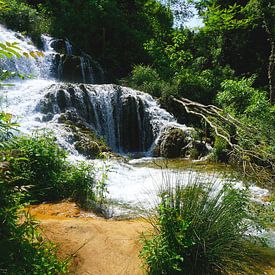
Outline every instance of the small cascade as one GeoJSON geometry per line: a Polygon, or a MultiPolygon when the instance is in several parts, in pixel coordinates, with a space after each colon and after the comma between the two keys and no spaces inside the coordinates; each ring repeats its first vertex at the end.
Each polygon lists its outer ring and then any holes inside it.
{"type": "MultiPolygon", "coordinates": [[[[22,74],[34,78],[50,79],[53,75],[51,71],[51,66],[54,52],[50,48],[46,46],[44,52],[44,57],[30,58],[23,56],[19,59],[15,57],[10,58],[0,58],[0,67],[9,71],[22,74]]],[[[0,41],[3,42],[17,43],[18,47],[20,48],[22,53],[26,52],[27,53],[38,51],[38,49],[33,45],[32,41],[28,38],[23,36],[19,33],[8,30],[4,26],[0,25],[0,41]]],[[[48,37],[44,36],[42,41],[47,42],[48,37]]]]}
{"type": "Polygon", "coordinates": [[[104,73],[100,65],[92,59],[92,57],[87,54],[79,49],[75,49],[68,39],[56,39],[44,36],[43,35],[43,39],[46,45],[46,48],[55,53],[53,58],[52,67],[54,67],[53,71],[55,71],[55,78],[61,81],[77,83],[97,84],[98,83],[100,84],[104,82],[104,73]]]}
{"type": "Polygon", "coordinates": [[[73,54],[73,47],[69,40],[67,38],[65,41],[66,48],[66,52],[68,56],[74,55],[73,54]]]}
{"type": "Polygon", "coordinates": [[[58,114],[64,114],[67,120],[77,124],[82,124],[96,132],[98,136],[104,137],[108,144],[114,152],[123,153],[135,152],[143,153],[150,152],[155,141],[163,129],[173,126],[180,127],[187,131],[187,127],[177,124],[174,118],[163,109],[160,108],[155,100],[150,95],[124,87],[113,85],[89,85],[57,84],[51,86],[48,91],[40,102],[38,108],[44,115],[43,121],[48,117],[53,117],[58,114]]]}
{"type": "MultiPolygon", "coordinates": [[[[167,112],[159,107],[158,103],[149,95],[132,89],[115,85],[102,85],[57,83],[55,79],[63,79],[72,82],[92,83],[96,82],[96,76],[94,62],[91,57],[80,50],[79,56],[74,55],[76,51],[67,40],[55,39],[43,34],[42,39],[44,46],[44,58],[29,58],[23,57],[16,60],[1,59],[1,68],[26,74],[35,73],[36,78],[26,81],[16,80],[14,85],[5,95],[5,111],[16,115],[23,131],[27,133],[38,128],[49,128],[55,131],[60,144],[64,147],[72,151],[74,141],[70,140],[70,134],[62,130],[64,119],[76,125],[82,125],[104,139],[114,152],[125,154],[130,153],[137,153],[148,155],[164,129],[175,126],[188,132],[188,127],[177,124],[174,118],[167,112]],[[59,135],[63,131],[62,137],[59,135]]],[[[0,26],[0,41],[17,42],[23,52],[38,51],[30,40],[17,33],[0,26]]]]}
{"type": "MultiPolygon", "coordinates": [[[[63,126],[60,122],[60,117],[75,124],[82,125],[96,133],[98,137],[103,137],[114,152],[126,154],[131,153],[150,154],[161,132],[168,127],[174,126],[184,128],[184,131],[189,131],[187,127],[177,124],[174,118],[167,112],[159,107],[158,103],[149,95],[132,89],[115,85],[102,85],[57,83],[55,79],[64,79],[70,82],[95,83],[96,75],[91,57],[80,51],[79,56],[75,56],[75,51],[68,40],[55,39],[43,34],[42,39],[44,46],[44,58],[29,58],[23,57],[19,59],[0,59],[2,68],[26,74],[35,73],[35,78],[27,81],[15,80],[15,85],[5,95],[5,111],[13,114],[17,117],[23,131],[27,133],[38,128],[49,128],[55,131],[60,144],[64,147],[72,151],[74,141],[69,138],[70,134],[65,131],[60,138],[63,126]]],[[[17,33],[0,26],[0,41],[17,42],[23,52],[38,51],[30,40],[17,33]]]]}

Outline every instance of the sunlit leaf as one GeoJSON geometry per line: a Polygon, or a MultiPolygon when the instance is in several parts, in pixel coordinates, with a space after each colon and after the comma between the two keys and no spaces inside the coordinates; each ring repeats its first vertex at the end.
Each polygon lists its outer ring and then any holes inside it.
{"type": "Polygon", "coordinates": [[[0,54],[2,57],[6,56],[4,57],[11,58],[13,55],[12,54],[4,50],[0,50],[0,54]]]}
{"type": "Polygon", "coordinates": [[[34,54],[36,53],[32,51],[29,53],[33,58],[37,58],[36,54],[34,54]]]}

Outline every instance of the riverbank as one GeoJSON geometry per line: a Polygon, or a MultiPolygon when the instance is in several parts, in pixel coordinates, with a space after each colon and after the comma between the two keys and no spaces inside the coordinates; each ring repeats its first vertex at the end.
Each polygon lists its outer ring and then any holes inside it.
{"type": "MultiPolygon", "coordinates": [[[[72,257],[70,274],[84,275],[88,274],[99,275],[143,275],[142,263],[138,256],[141,246],[139,240],[142,233],[150,230],[150,225],[141,219],[131,220],[108,220],[96,217],[91,217],[90,213],[80,210],[75,203],[67,201],[54,204],[43,204],[31,206],[28,210],[35,218],[41,222],[42,235],[58,245],[59,254],[62,259],[72,257]]],[[[275,275],[275,259],[272,266],[262,266],[263,274],[275,275]]]]}
{"type": "Polygon", "coordinates": [[[43,204],[36,206],[31,206],[30,212],[35,218],[41,222],[42,235],[58,245],[61,258],[72,257],[73,261],[70,270],[70,274],[86,274],[101,275],[120,274],[143,275],[141,267],[142,263],[138,256],[141,246],[139,239],[141,233],[149,230],[149,225],[141,220],[125,220],[121,221],[113,220],[107,220],[99,218],[85,217],[88,214],[80,210],[73,202],[63,202],[56,204],[43,204]]]}

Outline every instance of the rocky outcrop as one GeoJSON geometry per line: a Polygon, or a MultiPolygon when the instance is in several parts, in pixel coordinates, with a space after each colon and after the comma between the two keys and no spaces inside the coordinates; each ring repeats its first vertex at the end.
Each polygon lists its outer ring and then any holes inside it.
{"type": "Polygon", "coordinates": [[[59,117],[58,122],[64,124],[66,128],[67,132],[69,132],[70,141],[74,146],[77,151],[88,158],[93,159],[99,157],[101,153],[112,151],[106,144],[106,142],[101,138],[97,136],[95,132],[91,129],[85,126],[82,120],[75,113],[71,112],[66,112],[59,117]]]}
{"type": "Polygon", "coordinates": [[[176,128],[168,128],[161,134],[154,150],[154,155],[169,158],[174,158],[181,157],[185,156],[185,149],[188,144],[189,140],[188,141],[189,138],[186,132],[185,133],[182,129],[176,128]]]}

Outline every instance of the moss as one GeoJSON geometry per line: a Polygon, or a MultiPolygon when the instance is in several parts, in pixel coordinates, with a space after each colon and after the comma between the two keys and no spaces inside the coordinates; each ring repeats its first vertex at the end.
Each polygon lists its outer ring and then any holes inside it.
{"type": "Polygon", "coordinates": [[[76,141],[74,145],[76,150],[80,153],[88,157],[89,158],[94,158],[98,157],[101,151],[99,146],[96,142],[88,140],[82,140],[80,141],[76,141]]]}

